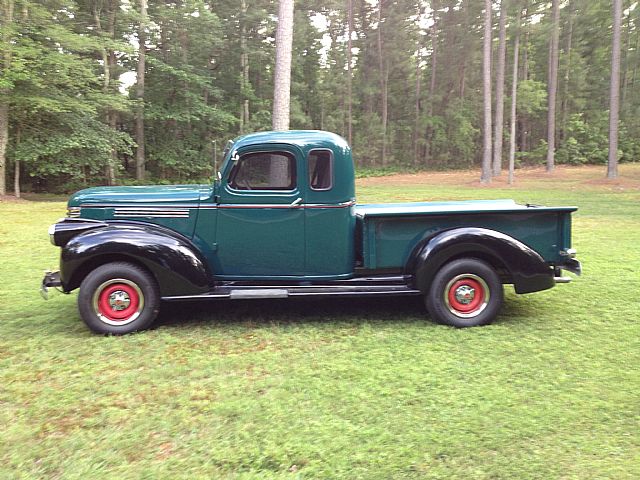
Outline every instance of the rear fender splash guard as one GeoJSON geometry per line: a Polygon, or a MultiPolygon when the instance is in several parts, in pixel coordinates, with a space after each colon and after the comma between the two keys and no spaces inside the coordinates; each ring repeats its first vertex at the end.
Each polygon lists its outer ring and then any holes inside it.
{"type": "Polygon", "coordinates": [[[526,293],[548,289],[555,286],[553,270],[537,252],[516,239],[500,232],[488,229],[473,227],[446,230],[424,240],[413,252],[407,264],[407,273],[413,274],[417,288],[424,292],[428,290],[435,275],[440,268],[451,259],[463,257],[474,257],[490,259],[492,263],[504,266],[508,270],[517,293],[526,293]]]}

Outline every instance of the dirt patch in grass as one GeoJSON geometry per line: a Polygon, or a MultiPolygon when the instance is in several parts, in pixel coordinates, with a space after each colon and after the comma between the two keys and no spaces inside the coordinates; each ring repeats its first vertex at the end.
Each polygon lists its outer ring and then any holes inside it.
{"type": "Polygon", "coordinates": [[[358,186],[401,185],[415,185],[419,184],[434,185],[455,185],[488,188],[511,188],[531,186],[541,186],[547,183],[563,183],[569,186],[599,187],[612,190],[627,190],[640,189],[640,164],[622,164],[619,169],[620,176],[616,179],[607,179],[605,166],[600,165],[574,167],[570,166],[557,166],[553,173],[547,173],[544,167],[522,168],[515,171],[515,181],[512,186],[508,185],[506,171],[501,176],[492,178],[491,184],[485,185],[481,184],[479,180],[480,174],[479,170],[464,170],[440,172],[429,171],[407,174],[399,174],[382,177],[370,177],[357,180],[358,186]]]}
{"type": "Polygon", "coordinates": [[[0,203],[6,202],[17,203],[25,203],[26,201],[25,199],[21,198],[16,198],[15,196],[11,195],[0,195],[0,203]]]}

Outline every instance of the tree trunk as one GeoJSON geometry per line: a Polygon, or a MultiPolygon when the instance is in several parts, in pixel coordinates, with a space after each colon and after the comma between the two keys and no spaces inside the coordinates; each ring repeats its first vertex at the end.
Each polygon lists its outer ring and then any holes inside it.
{"type": "Polygon", "coordinates": [[[276,36],[276,58],[274,84],[274,93],[272,126],[273,130],[288,130],[290,121],[290,93],[293,27],[294,0],[279,0],[278,22],[276,36]]]}
{"type": "Polygon", "coordinates": [[[352,125],[353,121],[352,108],[352,46],[353,20],[353,0],[347,0],[347,15],[348,17],[347,22],[348,26],[347,49],[347,125],[347,139],[349,144],[352,145],[352,125]]]}
{"type": "Polygon", "coordinates": [[[413,163],[416,167],[419,163],[419,149],[418,145],[420,121],[420,107],[421,85],[421,71],[420,64],[421,60],[420,51],[420,45],[418,41],[418,46],[416,62],[415,81],[415,113],[413,139],[413,163]]]}
{"type": "MultiPolygon", "coordinates": [[[[8,98],[10,92],[8,88],[0,88],[0,195],[6,195],[6,154],[9,137],[9,102],[8,98]]],[[[12,55],[11,48],[11,34],[10,30],[13,22],[14,0],[6,0],[1,2],[2,9],[0,12],[0,26],[2,29],[2,36],[1,40],[4,52],[1,61],[2,71],[3,75],[11,66],[12,55]]]]}
{"type": "MultiPolygon", "coordinates": [[[[101,50],[103,73],[103,85],[102,89],[104,94],[108,94],[111,84],[111,80],[112,62],[115,62],[115,56],[112,52],[108,52],[104,46],[101,50]]],[[[115,173],[114,162],[115,152],[112,150],[111,157],[107,161],[104,172],[107,185],[115,185],[115,173]]],[[[110,0],[107,4],[108,10],[108,31],[112,39],[115,35],[115,7],[110,0]]],[[[102,27],[100,17],[100,12],[97,6],[97,1],[93,6],[93,11],[97,34],[102,37],[102,27]]],[[[108,125],[114,128],[117,122],[112,111],[108,110],[105,114],[105,120],[108,125]]]]}
{"type": "MultiPolygon", "coordinates": [[[[462,47],[461,60],[459,70],[459,86],[458,90],[460,99],[464,99],[465,95],[466,81],[466,73],[467,69],[469,45],[468,40],[462,40],[462,47]]],[[[463,26],[466,30],[471,28],[469,15],[470,1],[472,0],[462,1],[461,8],[464,14],[463,19],[463,26]]]]}
{"type": "Polygon", "coordinates": [[[500,7],[499,32],[499,40],[496,79],[496,99],[494,134],[493,157],[493,175],[496,176],[500,175],[502,167],[502,152],[504,120],[504,88],[505,66],[506,44],[506,6],[507,0],[501,0],[500,7]]]}
{"type": "Polygon", "coordinates": [[[21,198],[20,181],[20,171],[21,163],[19,160],[15,160],[14,165],[14,194],[17,199],[21,198]]]}
{"type": "Polygon", "coordinates": [[[378,47],[378,54],[379,72],[381,96],[382,145],[381,160],[382,165],[386,166],[387,131],[388,109],[388,91],[387,87],[388,71],[388,62],[385,62],[383,47],[382,20],[383,0],[379,0],[378,7],[377,41],[378,47]]]}
{"type": "MultiPolygon", "coordinates": [[[[189,41],[190,43],[189,31],[181,25],[178,28],[177,37],[179,41],[180,49],[180,58],[183,68],[188,68],[189,64],[189,41]]],[[[192,131],[191,108],[191,97],[188,94],[184,96],[186,111],[186,121],[184,127],[180,124],[182,122],[176,122],[179,127],[175,129],[176,133],[176,139],[181,139],[181,140],[190,136],[192,131]]],[[[189,93],[189,81],[185,78],[182,82],[182,92],[189,93]]]]}
{"type": "Polygon", "coordinates": [[[431,45],[432,49],[431,58],[431,74],[429,92],[429,108],[428,112],[429,116],[433,116],[433,107],[437,76],[436,77],[437,69],[438,52],[437,45],[438,41],[437,36],[437,29],[438,27],[436,11],[438,4],[436,3],[432,5],[433,11],[432,17],[433,23],[431,27],[431,45]]]}
{"type": "MultiPolygon", "coordinates": [[[[623,66],[621,84],[621,89],[620,102],[622,115],[624,119],[624,113],[626,109],[626,102],[629,79],[629,56],[631,36],[631,10],[629,10],[626,17],[625,40],[625,45],[623,50],[624,56],[621,61],[623,66]]],[[[627,2],[626,8],[630,7],[630,2],[627,2]]]]}
{"type": "Polygon", "coordinates": [[[491,44],[492,26],[491,13],[492,4],[491,0],[485,0],[484,27],[483,54],[483,106],[483,146],[482,167],[481,182],[487,184],[491,182],[491,173],[492,135],[491,128],[492,124],[491,93],[491,44]]]}
{"type": "Polygon", "coordinates": [[[566,60],[566,67],[564,77],[563,95],[561,105],[561,121],[559,135],[561,142],[565,137],[565,131],[568,114],[568,106],[569,90],[571,67],[572,40],[573,30],[574,12],[572,8],[571,2],[569,2],[566,8],[569,10],[567,41],[565,54],[566,60]]]}
{"type": "Polygon", "coordinates": [[[9,136],[9,107],[6,94],[4,92],[0,92],[1,97],[0,98],[0,196],[5,195],[6,193],[6,152],[9,136]]]}
{"type": "Polygon", "coordinates": [[[558,73],[558,64],[559,50],[558,46],[559,40],[559,0],[552,0],[552,26],[549,53],[548,78],[548,110],[547,133],[547,149],[546,168],[547,172],[553,172],[555,165],[555,134],[556,124],[555,120],[556,112],[557,81],[558,73]]]}
{"type": "Polygon", "coordinates": [[[247,11],[246,0],[241,0],[241,11],[240,46],[240,61],[241,67],[240,96],[241,100],[240,113],[240,134],[244,133],[249,119],[249,101],[246,97],[249,80],[249,68],[246,35],[246,15],[247,11]]]}
{"type": "Polygon", "coordinates": [[[609,139],[609,148],[607,174],[607,178],[616,178],[618,175],[618,129],[619,111],[620,89],[620,35],[622,11],[622,0],[613,0],[613,18],[612,41],[612,57],[611,70],[610,93],[609,139]]]}
{"type": "MultiPolygon", "coordinates": [[[[429,117],[433,117],[433,111],[435,100],[435,93],[437,77],[438,51],[437,44],[438,46],[438,21],[436,13],[439,7],[439,2],[434,1],[431,3],[432,13],[432,20],[433,22],[430,29],[431,51],[431,72],[429,88],[429,98],[427,104],[427,113],[429,117]]],[[[433,130],[431,126],[428,126],[426,130],[425,161],[425,165],[427,167],[432,154],[431,149],[433,130]]]]}
{"type": "MultiPolygon", "coordinates": [[[[529,40],[530,30],[528,16],[529,18],[529,1],[527,0],[524,11],[524,19],[525,17],[523,28],[524,28],[523,61],[522,74],[521,76],[522,80],[528,80],[529,76],[529,58],[528,54],[529,46],[529,40]]],[[[522,116],[518,120],[520,136],[519,146],[519,150],[523,152],[528,150],[528,132],[529,126],[526,116],[522,116]]]]}
{"type": "MultiPolygon", "coordinates": [[[[14,163],[14,194],[16,198],[21,198],[20,181],[20,173],[21,162],[16,159],[14,163]]],[[[15,143],[17,147],[20,144],[21,134],[21,126],[19,123],[16,127],[15,143]]]]}
{"type": "MultiPolygon", "coordinates": [[[[632,73],[630,84],[630,86],[632,89],[635,87],[636,79],[637,74],[638,62],[636,61],[633,68],[632,73]]],[[[635,44],[635,50],[636,52],[640,51],[640,29],[636,27],[635,44]]]]}
{"type": "Polygon", "coordinates": [[[136,168],[136,180],[143,180],[145,176],[145,143],[144,118],[145,71],[146,51],[145,43],[146,39],[147,13],[147,0],[139,0],[140,4],[140,21],[138,34],[139,46],[139,54],[137,68],[136,98],[139,102],[136,111],[136,121],[135,130],[137,147],[135,164],[136,168]]]}
{"type": "Polygon", "coordinates": [[[509,153],[508,179],[508,183],[513,185],[514,177],[515,160],[516,138],[516,116],[518,73],[519,51],[520,33],[521,11],[518,7],[514,28],[515,28],[515,37],[514,42],[512,80],[511,103],[510,132],[509,153]]]}

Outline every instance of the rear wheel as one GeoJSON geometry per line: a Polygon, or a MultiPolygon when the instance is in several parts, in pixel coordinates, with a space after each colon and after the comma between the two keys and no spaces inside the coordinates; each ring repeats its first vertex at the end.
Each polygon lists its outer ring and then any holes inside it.
{"type": "Polygon", "coordinates": [[[160,299],[157,285],[154,278],[145,270],[132,264],[121,262],[116,262],[103,265],[92,271],[82,282],[78,299],[79,310],[83,320],[92,331],[99,333],[121,335],[148,328],[156,318],[159,310],[160,299]]]}
{"type": "Polygon", "coordinates": [[[502,304],[503,298],[503,288],[499,277],[493,268],[484,261],[469,258],[455,260],[443,266],[437,273],[425,298],[428,310],[432,318],[440,323],[456,327],[469,327],[489,324],[494,320],[502,304]]]}

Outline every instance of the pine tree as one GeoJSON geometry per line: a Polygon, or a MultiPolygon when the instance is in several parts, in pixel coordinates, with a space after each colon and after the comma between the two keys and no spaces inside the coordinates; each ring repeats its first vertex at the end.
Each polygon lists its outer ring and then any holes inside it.
{"type": "Polygon", "coordinates": [[[293,0],[279,0],[278,20],[278,24],[276,36],[276,58],[274,82],[273,123],[273,130],[289,130],[290,117],[290,95],[291,73],[291,59],[293,36],[293,20],[294,4],[293,0]]]}
{"type": "Polygon", "coordinates": [[[491,165],[492,143],[491,128],[492,124],[491,95],[491,45],[492,27],[491,14],[492,4],[491,0],[485,0],[484,23],[483,58],[483,143],[482,169],[481,180],[482,183],[490,183],[491,179],[491,165]]]}
{"type": "Polygon", "coordinates": [[[548,105],[547,128],[547,153],[546,166],[547,172],[553,172],[555,165],[555,142],[556,120],[556,103],[559,50],[559,0],[552,0],[552,22],[549,46],[548,90],[548,105]]]}
{"type": "Polygon", "coordinates": [[[612,39],[611,73],[610,88],[610,104],[609,127],[609,150],[608,157],[607,178],[616,178],[618,175],[618,138],[619,130],[618,126],[619,116],[620,84],[620,35],[622,11],[622,0],[613,0],[613,16],[612,39]]]}

